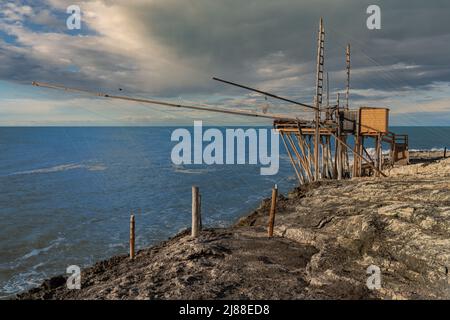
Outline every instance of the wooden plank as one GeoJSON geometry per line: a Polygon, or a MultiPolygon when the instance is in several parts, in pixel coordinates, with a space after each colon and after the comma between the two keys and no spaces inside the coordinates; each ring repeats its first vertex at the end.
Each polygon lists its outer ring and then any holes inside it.
{"type": "Polygon", "coordinates": [[[360,110],[360,134],[373,134],[375,135],[379,133],[389,133],[388,127],[389,109],[385,108],[373,108],[362,107],[360,110]]]}

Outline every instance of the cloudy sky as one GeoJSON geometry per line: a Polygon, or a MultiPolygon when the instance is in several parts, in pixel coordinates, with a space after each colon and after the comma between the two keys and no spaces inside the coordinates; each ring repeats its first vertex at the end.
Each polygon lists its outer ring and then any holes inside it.
{"type": "Polygon", "coordinates": [[[30,125],[173,124],[202,119],[209,122],[226,123],[255,123],[250,119],[121,102],[33,87],[31,81],[48,82],[122,95],[153,98],[184,103],[256,110],[269,106],[269,113],[296,113],[307,118],[310,114],[301,108],[288,105],[212,81],[211,77],[216,76],[269,91],[307,103],[313,100],[316,39],[319,17],[324,16],[326,32],[326,69],[329,73],[331,100],[345,88],[345,45],[352,44],[352,106],[386,106],[391,108],[393,125],[450,125],[450,2],[446,0],[340,0],[114,0],[70,1],[60,0],[0,0],[0,125],[30,125]],[[67,6],[77,4],[82,10],[81,30],[67,30],[67,6]],[[381,7],[381,30],[368,30],[366,9],[371,3],[381,7]]]}

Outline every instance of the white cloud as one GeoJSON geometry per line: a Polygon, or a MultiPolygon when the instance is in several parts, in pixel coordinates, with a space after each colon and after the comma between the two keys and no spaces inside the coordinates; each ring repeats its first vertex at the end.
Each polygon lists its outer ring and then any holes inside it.
{"type": "MultiPolygon", "coordinates": [[[[327,29],[326,62],[330,72],[332,101],[338,91],[342,91],[345,81],[343,45],[349,40],[355,41],[352,74],[352,100],[355,104],[390,105],[396,113],[407,109],[427,112],[431,110],[446,111],[445,104],[449,94],[444,87],[431,86],[435,80],[449,82],[450,68],[442,65],[443,56],[448,57],[448,40],[450,36],[438,22],[429,20],[429,28],[441,31],[429,38],[427,30],[419,30],[419,34],[404,28],[407,21],[398,21],[392,33],[373,33],[369,36],[356,27],[359,17],[363,20],[366,11],[357,12],[362,5],[360,0],[346,0],[347,6],[326,1],[302,2],[292,0],[268,1],[215,1],[197,0],[190,2],[175,0],[128,1],[110,0],[77,1],[82,11],[82,32],[78,35],[65,32],[65,9],[74,2],[70,0],[46,0],[44,5],[24,5],[25,1],[17,1],[0,4],[4,18],[0,22],[0,30],[16,38],[11,44],[3,42],[0,52],[0,76],[4,79],[30,82],[34,80],[53,82],[95,90],[106,89],[113,91],[123,87],[125,95],[144,95],[174,98],[179,96],[224,106],[260,109],[265,103],[264,98],[211,81],[211,76],[219,76],[310,104],[314,92],[315,36],[318,15],[324,13],[330,16],[325,19],[327,29]],[[46,26],[42,29],[29,29],[29,21],[46,26]],[[371,61],[358,46],[376,56],[377,60],[371,61]],[[349,7],[355,19],[343,20],[349,7]],[[430,64],[430,51],[436,51],[440,54],[430,64]],[[431,101],[423,102],[423,95],[436,95],[431,101]],[[440,50],[428,50],[435,47],[440,50]]],[[[303,113],[302,109],[270,101],[272,111],[303,113]]],[[[63,108],[59,102],[46,101],[51,108],[40,113],[52,117],[63,108]]],[[[120,114],[119,118],[136,121],[146,115],[120,114]]],[[[31,112],[45,109],[41,100],[31,112]]],[[[428,11],[440,13],[438,9],[431,6],[428,11]]],[[[391,28],[387,14],[385,29],[391,28]]]]}
{"type": "Polygon", "coordinates": [[[0,16],[1,16],[7,21],[12,22],[21,21],[27,17],[31,16],[33,13],[33,8],[27,5],[23,5],[12,2],[7,2],[5,3],[0,3],[0,12],[1,12],[0,16]]]}

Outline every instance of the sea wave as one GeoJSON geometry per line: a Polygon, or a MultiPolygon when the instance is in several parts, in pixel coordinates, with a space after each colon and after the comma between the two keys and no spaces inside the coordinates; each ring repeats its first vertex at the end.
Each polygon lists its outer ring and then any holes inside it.
{"type": "Polygon", "coordinates": [[[410,152],[444,152],[445,148],[441,148],[435,147],[436,148],[424,149],[409,149],[410,152]]]}
{"type": "Polygon", "coordinates": [[[107,169],[107,167],[101,164],[75,164],[72,163],[68,164],[64,164],[51,167],[35,169],[32,170],[20,171],[9,174],[9,176],[19,175],[38,174],[53,173],[60,172],[77,169],[84,169],[90,171],[102,171],[107,169]]]}
{"type": "Polygon", "coordinates": [[[52,241],[51,241],[49,245],[43,248],[34,249],[28,253],[24,255],[19,259],[21,260],[25,260],[38,255],[40,254],[48,251],[55,247],[59,246],[61,242],[65,240],[64,238],[60,237],[56,239],[52,241]]]}
{"type": "Polygon", "coordinates": [[[11,278],[2,286],[1,291],[0,299],[10,299],[14,297],[16,293],[26,290],[30,288],[35,287],[41,284],[48,276],[44,271],[36,271],[34,268],[25,272],[17,273],[11,278]]]}
{"type": "MultiPolygon", "coordinates": [[[[42,260],[36,264],[34,264],[25,271],[19,272],[3,284],[0,291],[0,299],[7,299],[13,297],[16,293],[39,285],[42,281],[48,277],[47,273],[41,268],[46,265],[42,260]]],[[[32,249],[32,250],[8,265],[0,265],[1,269],[9,270],[10,269],[18,269],[19,267],[28,263],[28,259],[38,256],[49,251],[57,247],[66,239],[62,237],[58,237],[50,242],[48,246],[42,248],[32,249]]]]}
{"type": "Polygon", "coordinates": [[[190,169],[185,167],[181,165],[173,165],[174,171],[178,173],[189,174],[203,174],[214,171],[214,169],[208,168],[194,169],[190,169]]]}

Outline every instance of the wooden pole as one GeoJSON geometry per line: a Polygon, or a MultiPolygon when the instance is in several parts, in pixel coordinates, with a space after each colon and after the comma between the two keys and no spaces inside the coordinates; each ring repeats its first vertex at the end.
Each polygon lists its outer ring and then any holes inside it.
{"type": "Polygon", "coordinates": [[[302,178],[302,183],[306,182],[305,181],[305,179],[303,175],[303,171],[307,171],[304,169],[305,165],[303,159],[298,150],[293,139],[289,133],[286,135],[287,140],[291,146],[298,160],[298,165],[300,169],[299,172],[302,178]],[[303,166],[303,170],[302,169],[303,166]]]}
{"type": "MultiPolygon", "coordinates": [[[[343,159],[342,161],[343,167],[342,171],[345,179],[346,176],[350,177],[350,168],[349,161],[348,150],[343,148],[342,149],[342,155],[343,159]]],[[[342,139],[341,140],[345,143],[347,143],[347,139],[346,135],[342,135],[342,139]]]]}
{"type": "Polygon", "coordinates": [[[321,176],[319,176],[323,179],[327,178],[326,175],[326,166],[325,168],[326,162],[325,158],[326,154],[325,146],[324,143],[322,135],[320,138],[320,144],[321,156],[320,160],[321,168],[321,176]]]}
{"type": "Polygon", "coordinates": [[[330,109],[329,89],[329,74],[330,73],[326,72],[326,86],[327,90],[326,91],[327,95],[326,106],[326,120],[330,120],[332,116],[332,113],[330,109]]]}
{"type": "Polygon", "coordinates": [[[335,165],[337,173],[337,179],[340,180],[342,179],[343,175],[343,160],[341,146],[339,140],[335,139],[335,143],[337,147],[335,153],[336,151],[335,158],[335,165]]]}
{"type": "MultiPolygon", "coordinates": [[[[362,155],[363,153],[365,137],[364,136],[360,136],[360,141],[358,153],[362,155]]],[[[363,159],[359,159],[358,164],[358,176],[361,177],[362,175],[362,171],[363,159]]]]}
{"type": "MultiPolygon", "coordinates": [[[[320,177],[319,173],[320,169],[319,162],[319,154],[320,134],[319,128],[320,128],[319,124],[320,120],[320,112],[316,111],[315,120],[315,124],[314,145],[314,181],[318,181],[320,177]]],[[[320,105],[317,102],[316,105],[320,105]]]]}
{"type": "MultiPolygon", "coordinates": [[[[269,119],[288,120],[298,121],[298,117],[292,117],[281,115],[269,114],[265,114],[261,112],[233,109],[234,110],[220,108],[206,107],[202,107],[190,105],[181,105],[168,102],[152,100],[148,99],[134,98],[126,96],[122,96],[112,95],[104,93],[81,89],[71,88],[60,85],[37,82],[33,82],[32,85],[40,87],[63,90],[67,92],[83,93],[104,98],[122,100],[148,104],[160,105],[169,107],[180,108],[221,113],[248,116],[265,118],[269,119]]],[[[296,104],[306,107],[315,109],[315,107],[293,101],[286,99],[282,99],[290,102],[296,104]]],[[[268,93],[265,95],[275,96],[268,93]]],[[[276,98],[281,99],[280,96],[276,98]]]]}
{"type": "MultiPolygon", "coordinates": [[[[380,170],[382,167],[382,160],[381,141],[381,136],[379,133],[375,138],[375,153],[376,167],[380,170]]],[[[376,172],[375,176],[379,177],[379,173],[377,172],[376,172]]],[[[367,151],[366,152],[367,154],[367,151]]]]}
{"type": "Polygon", "coordinates": [[[300,125],[298,125],[297,128],[298,129],[298,133],[296,136],[299,143],[299,145],[304,157],[304,164],[306,171],[305,171],[308,176],[309,181],[311,182],[315,179],[313,179],[313,175],[311,170],[310,149],[303,135],[300,125]]]}
{"type": "Polygon", "coordinates": [[[332,151],[331,144],[331,136],[326,136],[326,140],[328,155],[328,165],[327,163],[329,177],[333,179],[336,177],[336,174],[334,170],[333,161],[332,151]]]}
{"type": "Polygon", "coordinates": [[[307,159],[309,166],[309,167],[312,173],[313,167],[313,162],[312,158],[313,154],[312,147],[313,149],[313,142],[311,138],[311,136],[307,136],[308,141],[307,142],[305,138],[305,140],[307,155],[307,159]]]}
{"type": "Polygon", "coordinates": [[[199,235],[199,228],[200,224],[199,222],[200,218],[199,211],[199,189],[197,186],[193,186],[192,189],[192,225],[191,234],[192,238],[197,238],[199,235]]]}
{"type": "Polygon", "coordinates": [[[350,44],[348,44],[346,50],[346,64],[347,74],[346,93],[346,110],[350,109],[349,108],[349,103],[350,85],[350,71],[351,67],[350,54],[350,44]]]}
{"type": "MultiPolygon", "coordinates": [[[[357,171],[358,165],[358,160],[355,156],[353,159],[353,165],[352,172],[353,170],[352,177],[357,177],[357,175],[358,169],[357,171]]],[[[359,148],[359,137],[357,136],[354,137],[354,142],[353,153],[356,154],[356,153],[359,148]]]]}
{"type": "Polygon", "coordinates": [[[135,257],[135,216],[132,214],[130,218],[130,258],[132,261],[135,257]]]}
{"type": "Polygon", "coordinates": [[[446,158],[447,151],[447,147],[445,147],[444,150],[444,158],[446,158]]]}
{"type": "Polygon", "coordinates": [[[397,156],[396,137],[394,133],[392,137],[391,154],[391,165],[394,166],[397,160],[397,156]]]}
{"type": "Polygon", "coordinates": [[[202,203],[202,197],[200,193],[199,194],[198,206],[199,218],[199,230],[201,231],[203,229],[202,218],[202,209],[201,211],[202,203]]]}
{"type": "Polygon", "coordinates": [[[378,170],[380,170],[380,173],[383,169],[383,164],[384,160],[383,156],[382,141],[382,136],[380,133],[378,137],[378,141],[379,147],[378,145],[379,151],[379,157],[378,170]]]}
{"type": "MultiPolygon", "coordinates": [[[[338,140],[336,138],[335,141],[335,163],[334,161],[335,177],[339,180],[343,179],[342,178],[343,165],[342,152],[342,148],[338,140]]],[[[335,118],[337,123],[337,137],[341,137],[341,129],[340,108],[340,95],[341,94],[337,93],[336,108],[336,114],[335,118]]]]}
{"type": "Polygon", "coordinates": [[[270,212],[269,217],[268,236],[269,237],[273,237],[273,233],[275,218],[276,209],[278,190],[277,186],[276,184],[272,190],[272,195],[270,212]]]}

